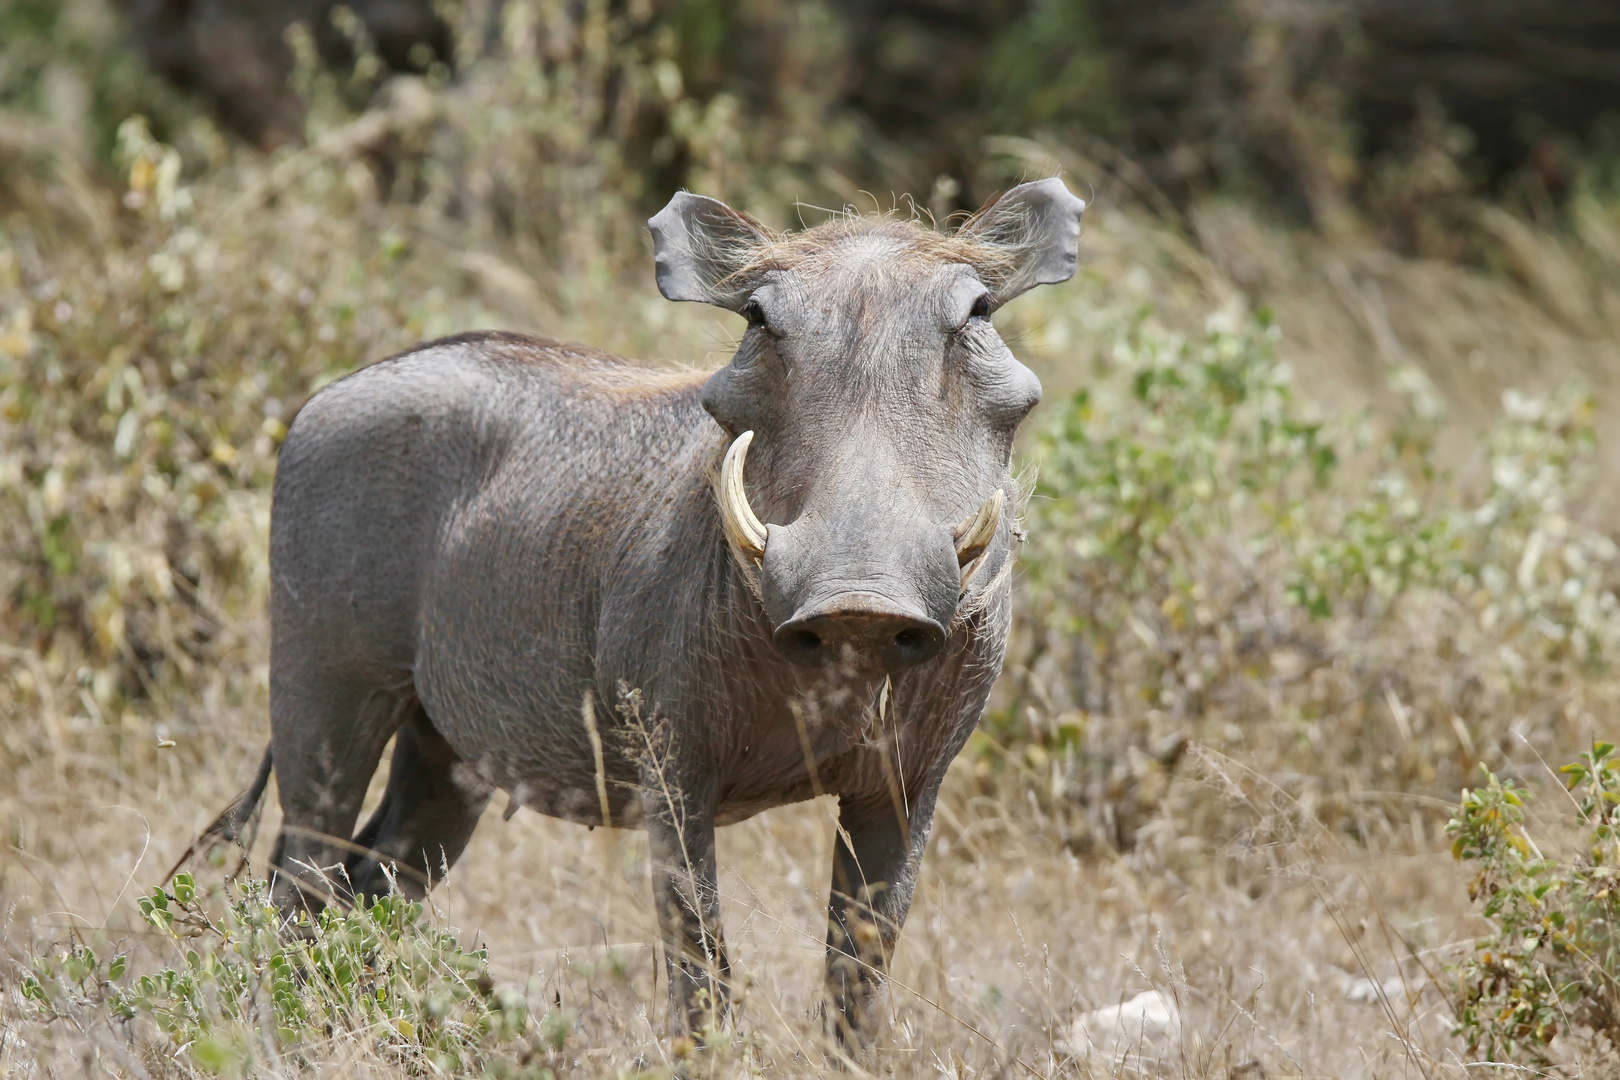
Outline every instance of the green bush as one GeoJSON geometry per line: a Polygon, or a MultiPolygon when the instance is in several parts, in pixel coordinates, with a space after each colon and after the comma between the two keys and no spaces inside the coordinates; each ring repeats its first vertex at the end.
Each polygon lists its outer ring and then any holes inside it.
{"type": "Polygon", "coordinates": [[[1529,791],[1486,770],[1484,787],[1464,790],[1458,811],[1447,827],[1454,856],[1477,867],[1468,892],[1492,927],[1455,971],[1456,1033],[1466,1039],[1470,1056],[1542,1067],[1554,1064],[1553,1040],[1573,1029],[1583,1029],[1620,1046],[1620,804],[1620,762],[1611,743],[1599,742],[1562,771],[1568,776],[1580,841],[1567,856],[1546,856],[1527,830],[1524,810],[1529,791]]]}
{"type": "Polygon", "coordinates": [[[1212,332],[1199,342],[1155,331],[1141,316],[1120,332],[1103,364],[1102,378],[1057,405],[1037,435],[1038,482],[1032,505],[1032,546],[1027,555],[1031,576],[1048,599],[1040,615],[1060,634],[1111,635],[1125,629],[1133,607],[1151,602],[1173,618],[1196,607],[1195,548],[1206,539],[1260,519],[1269,529],[1283,527],[1298,510],[1303,489],[1332,479],[1338,460],[1319,423],[1303,417],[1272,347],[1273,332],[1264,319],[1239,333],[1212,332]]]}
{"type": "Polygon", "coordinates": [[[527,1075],[551,1075],[535,1058],[562,1048],[571,1024],[562,1012],[531,1018],[523,995],[494,986],[484,950],[465,951],[453,936],[431,925],[421,904],[396,896],[377,898],[345,910],[333,906],[288,926],[268,900],[265,882],[219,886],[212,897],[201,895],[191,875],[181,873],[166,891],[158,887],[138,901],[144,919],[182,953],[182,963],[126,979],[128,960],[123,953],[104,961],[82,945],[38,960],[21,982],[22,995],[46,1015],[71,1016],[74,1005],[106,1005],[114,1017],[155,1028],[171,1046],[204,1071],[237,1075],[264,1058],[297,1061],[307,1048],[324,1058],[332,1040],[357,1040],[411,1074],[486,1068],[510,1073],[521,1060],[533,1066],[527,1075]]]}
{"type": "Polygon", "coordinates": [[[1594,446],[1592,398],[1575,388],[1544,399],[1509,393],[1480,454],[1482,479],[1463,483],[1437,461],[1435,417],[1411,371],[1394,371],[1392,381],[1414,401],[1390,437],[1356,416],[1322,417],[1301,402],[1275,349],[1277,332],[1265,318],[1187,338],[1138,313],[1105,338],[1080,390],[1047,406],[1030,455],[1040,475],[1028,507],[1022,585],[1027,620],[1015,628],[1007,684],[992,706],[978,748],[982,767],[994,772],[1010,759],[1036,775],[1035,790],[1074,842],[1132,846],[1138,829],[1165,812],[1180,751],[1194,740],[1322,785],[1311,797],[1322,812],[1359,831],[1368,812],[1355,790],[1411,791],[1462,783],[1479,760],[1499,765],[1514,748],[1510,727],[1531,708],[1547,721],[1536,737],[1568,743],[1581,709],[1607,700],[1604,678],[1620,649],[1620,611],[1614,596],[1620,552],[1580,511],[1594,446]]]}

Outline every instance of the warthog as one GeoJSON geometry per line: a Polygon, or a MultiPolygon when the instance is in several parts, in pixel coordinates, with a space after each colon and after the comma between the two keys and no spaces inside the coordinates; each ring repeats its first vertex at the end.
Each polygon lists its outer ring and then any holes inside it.
{"type": "Polygon", "coordinates": [[[744,315],[749,325],[731,361],[713,374],[646,370],[589,349],[503,333],[473,333],[421,346],[332,383],[302,407],[281,450],[272,511],[271,747],[254,788],[229,813],[236,822],[258,801],[273,760],[284,817],[272,864],[283,909],[399,888],[419,895],[461,855],[494,789],[519,806],[584,824],[642,828],[649,832],[654,900],[668,959],[671,1031],[697,1033],[723,1009],[728,966],[719,930],[714,829],[770,807],[835,792],[841,813],[831,878],[827,976],[835,1034],[854,1048],[870,1039],[878,987],[908,909],[943,773],[976,723],[1004,659],[1016,498],[1008,468],[1015,431],[1042,391],[997,335],[988,316],[1026,289],[1073,276],[1084,203],[1052,178],[1014,188],[949,236],[891,218],[842,217],[799,234],[777,235],[715,200],[682,192],[650,222],[660,291],[672,301],[704,301],[744,315]],[[390,736],[395,742],[385,796],[369,823],[353,833],[365,791],[390,736]]]}

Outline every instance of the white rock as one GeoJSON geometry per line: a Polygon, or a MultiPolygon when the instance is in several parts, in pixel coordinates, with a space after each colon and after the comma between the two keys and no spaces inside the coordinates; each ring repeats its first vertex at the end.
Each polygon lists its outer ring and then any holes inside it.
{"type": "Polygon", "coordinates": [[[1173,1000],[1157,991],[1146,991],[1120,1004],[1082,1014],[1073,1021],[1070,1037],[1070,1049],[1077,1054],[1093,1049],[1112,1055],[1132,1051],[1140,1053],[1158,1052],[1170,1049],[1181,1037],[1181,1020],[1173,1000]]]}
{"type": "Polygon", "coordinates": [[[1370,978],[1348,978],[1345,983],[1344,994],[1347,1001],[1357,1003],[1379,1004],[1381,996],[1392,1003],[1404,1006],[1407,1000],[1407,986],[1400,977],[1396,976],[1377,984],[1370,978]]]}

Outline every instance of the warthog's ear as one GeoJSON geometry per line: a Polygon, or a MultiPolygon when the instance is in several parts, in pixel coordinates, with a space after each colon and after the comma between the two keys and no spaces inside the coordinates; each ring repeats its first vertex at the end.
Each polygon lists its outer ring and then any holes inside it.
{"type": "Polygon", "coordinates": [[[747,291],[731,277],[748,262],[757,249],[771,240],[759,224],[716,199],[680,191],[648,224],[653,239],[657,284],[663,296],[672,301],[699,301],[736,311],[748,300],[747,291]]]}
{"type": "Polygon", "coordinates": [[[1071,278],[1076,271],[1084,201],[1070,193],[1061,179],[1054,177],[1013,187],[966,224],[960,234],[998,250],[1005,257],[1005,265],[991,269],[986,278],[997,306],[1038,285],[1062,282],[1071,278]]]}

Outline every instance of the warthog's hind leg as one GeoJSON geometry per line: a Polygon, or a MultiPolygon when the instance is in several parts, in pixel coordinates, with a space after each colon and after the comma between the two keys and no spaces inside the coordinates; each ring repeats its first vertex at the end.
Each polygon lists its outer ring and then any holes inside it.
{"type": "Polygon", "coordinates": [[[384,747],[405,716],[419,708],[408,678],[394,672],[391,684],[372,676],[274,657],[271,696],[273,758],[283,817],[281,831],[271,862],[274,901],[289,914],[301,906],[315,912],[333,900],[347,900],[350,890],[345,874],[355,822],[384,747]]]}
{"type": "Polygon", "coordinates": [[[390,873],[399,893],[419,899],[460,858],[491,795],[491,787],[475,777],[434,727],[418,702],[396,732],[387,788],[381,803],[353,842],[354,847],[345,863],[355,896],[384,895],[390,890],[390,873]]]}

